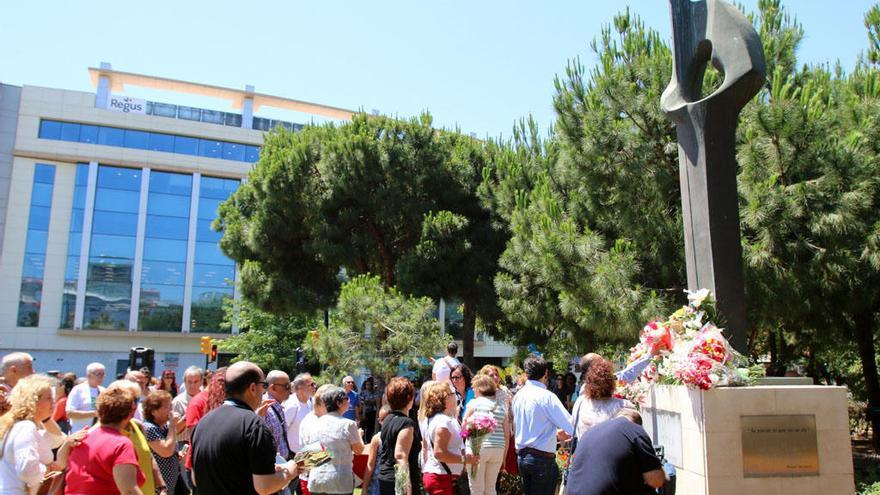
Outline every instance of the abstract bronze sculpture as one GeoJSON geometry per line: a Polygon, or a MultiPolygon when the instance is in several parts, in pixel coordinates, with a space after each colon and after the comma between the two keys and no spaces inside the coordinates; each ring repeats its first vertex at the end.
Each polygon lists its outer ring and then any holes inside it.
{"type": "Polygon", "coordinates": [[[741,352],[747,352],[745,298],[736,177],[735,132],[740,111],[760,90],[766,79],[765,59],[761,40],[749,20],[735,7],[720,0],[670,0],[673,26],[673,72],[671,81],[661,97],[661,108],[676,125],[679,144],[680,174],[688,283],[690,290],[711,289],[718,302],[718,310],[724,319],[731,344],[741,352]],[[706,96],[702,96],[703,78],[709,62],[722,73],[723,81],[717,90],[706,96]]]}

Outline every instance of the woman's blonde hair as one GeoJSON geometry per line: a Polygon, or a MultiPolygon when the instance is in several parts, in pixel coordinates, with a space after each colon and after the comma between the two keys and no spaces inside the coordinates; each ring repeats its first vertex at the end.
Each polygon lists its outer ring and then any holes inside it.
{"type": "Polygon", "coordinates": [[[503,381],[504,375],[503,370],[499,367],[491,364],[487,364],[482,367],[477,373],[477,375],[489,375],[491,371],[495,371],[495,372],[503,381]]]}
{"type": "Polygon", "coordinates": [[[0,439],[4,439],[15,423],[26,420],[36,421],[37,404],[39,400],[39,396],[46,391],[52,392],[57,381],[45,375],[32,375],[27,377],[20,379],[10,394],[8,399],[12,408],[4,415],[0,417],[0,439]]]}
{"type": "Polygon", "coordinates": [[[419,407],[417,417],[420,422],[427,418],[426,411],[427,396],[427,392],[428,388],[436,382],[432,380],[426,380],[420,388],[419,407]]]}
{"type": "Polygon", "coordinates": [[[437,414],[444,412],[446,408],[445,402],[447,397],[454,394],[454,393],[447,382],[434,382],[425,392],[425,398],[423,399],[426,417],[430,418],[437,414]]]}

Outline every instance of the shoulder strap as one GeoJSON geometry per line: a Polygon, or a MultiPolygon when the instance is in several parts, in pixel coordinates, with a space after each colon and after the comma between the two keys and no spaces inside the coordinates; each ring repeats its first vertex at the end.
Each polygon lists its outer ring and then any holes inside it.
{"type": "Polygon", "coordinates": [[[431,454],[441,465],[448,475],[452,474],[450,469],[447,464],[437,459],[434,453],[434,449],[433,436],[430,431],[430,427],[431,421],[436,415],[433,417],[428,419],[428,424],[426,428],[426,433],[428,433],[428,440],[431,450],[431,454]]]}
{"type": "Polygon", "coordinates": [[[273,412],[280,423],[282,427],[281,437],[284,444],[287,449],[289,456],[291,453],[291,451],[287,437],[287,427],[285,419],[281,417],[281,416],[278,412],[274,407],[270,406],[269,409],[273,412]]]}

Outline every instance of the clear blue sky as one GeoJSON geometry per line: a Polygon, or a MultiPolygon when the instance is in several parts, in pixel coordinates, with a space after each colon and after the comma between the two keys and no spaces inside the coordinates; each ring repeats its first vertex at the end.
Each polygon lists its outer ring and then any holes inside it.
{"type": "MultiPolygon", "coordinates": [[[[28,0],[5,3],[0,21],[0,82],[92,91],[86,68],[110,61],[115,69],[238,88],[251,83],[257,91],[353,109],[366,109],[404,117],[430,110],[437,126],[454,127],[483,136],[509,135],[514,120],[532,113],[544,128],[555,120],[552,108],[553,77],[563,72],[568,59],[579,56],[586,65],[596,62],[588,43],[627,3],[653,27],[669,36],[668,2],[663,0],[481,1],[282,1],[243,2],[190,0],[138,2],[28,0]]],[[[847,70],[867,44],[862,14],[875,2],[868,0],[788,0],[784,2],[803,24],[807,35],[799,53],[801,62],[815,63],[840,61],[847,70]]],[[[141,90],[130,90],[126,94],[175,103],[229,108],[154,94],[141,90]]],[[[758,0],[743,0],[747,8],[754,9],[758,0]]]]}

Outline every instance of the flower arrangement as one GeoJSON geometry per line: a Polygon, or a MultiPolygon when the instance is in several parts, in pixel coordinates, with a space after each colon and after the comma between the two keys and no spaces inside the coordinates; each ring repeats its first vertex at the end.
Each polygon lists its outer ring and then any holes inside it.
{"type": "MultiPolygon", "coordinates": [[[[494,432],[498,425],[496,419],[491,415],[480,413],[475,413],[464,420],[461,431],[461,437],[466,440],[467,446],[474,456],[478,456],[485,437],[494,432]]],[[[470,470],[471,476],[475,476],[477,471],[477,465],[471,465],[470,470]]]]}
{"type": "Polygon", "coordinates": [[[709,290],[703,289],[695,292],[687,291],[689,304],[676,311],[666,319],[649,322],[641,331],[639,343],[630,350],[629,364],[650,355],[654,356],[639,378],[632,383],[622,384],[617,394],[635,403],[642,403],[653,383],[686,385],[691,388],[705,390],[720,386],[739,386],[752,384],[757,377],[763,376],[763,367],[750,365],[749,360],[732,348],[720,329],[712,322],[716,317],[714,300],[709,290]]]}

